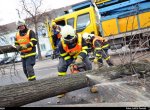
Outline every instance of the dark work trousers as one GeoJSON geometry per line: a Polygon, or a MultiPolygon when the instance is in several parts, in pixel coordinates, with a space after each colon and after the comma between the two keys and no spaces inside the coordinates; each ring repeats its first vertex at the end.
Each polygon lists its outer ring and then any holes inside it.
{"type": "Polygon", "coordinates": [[[105,59],[110,56],[108,54],[108,49],[103,49],[99,51],[98,50],[98,54],[102,55],[101,56],[101,57],[102,58],[97,61],[100,62],[102,64],[103,64],[103,60],[101,59],[105,59]]]}
{"type": "Polygon", "coordinates": [[[101,59],[99,59],[98,60],[99,63],[103,64],[103,60],[102,59],[105,59],[106,61],[109,66],[113,66],[113,64],[111,60],[106,58],[110,57],[108,54],[108,49],[102,49],[102,50],[98,52],[101,56],[101,59]],[[106,60],[106,59],[107,59],[108,60],[106,60]]]}
{"type": "Polygon", "coordinates": [[[56,48],[60,40],[57,36],[58,35],[54,35],[52,36],[54,45],[56,48]]]}
{"type": "Polygon", "coordinates": [[[58,55],[59,55],[59,51],[58,44],[60,40],[61,39],[57,39],[56,44],[55,54],[58,55]]]}
{"type": "MultiPolygon", "coordinates": [[[[68,68],[68,67],[74,60],[75,59],[70,59],[66,61],[67,60],[64,60],[61,56],[59,59],[58,70],[58,72],[66,72],[68,68]]],[[[85,59],[84,57],[83,63],[84,62],[86,66],[86,70],[91,70],[92,68],[92,64],[88,57],[88,55],[85,59]]]]}
{"type": "Polygon", "coordinates": [[[35,59],[36,61],[35,56],[29,56],[31,57],[23,58],[22,57],[22,62],[23,70],[27,78],[30,77],[34,76],[35,75],[33,67],[35,64],[35,59]]]}

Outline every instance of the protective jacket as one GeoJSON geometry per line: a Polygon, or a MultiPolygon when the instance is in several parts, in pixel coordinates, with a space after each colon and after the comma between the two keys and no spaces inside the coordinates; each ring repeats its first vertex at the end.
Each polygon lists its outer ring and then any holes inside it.
{"type": "Polygon", "coordinates": [[[61,38],[61,34],[60,33],[61,29],[60,26],[57,25],[55,29],[53,27],[53,35],[56,35],[59,40],[61,38]]]}
{"type": "Polygon", "coordinates": [[[113,65],[110,61],[110,56],[108,55],[108,51],[109,45],[106,39],[102,37],[98,36],[95,36],[93,39],[93,47],[96,54],[96,58],[98,58],[99,62],[103,63],[102,62],[102,58],[103,58],[107,61],[105,62],[108,62],[109,65],[113,65]]]}
{"type": "MultiPolygon", "coordinates": [[[[24,37],[20,36],[19,31],[16,35],[16,40],[17,40],[19,45],[21,46],[24,45],[28,45],[26,44],[30,43],[30,41],[29,34],[30,30],[28,30],[26,35],[22,36],[24,37]]],[[[30,47],[28,48],[20,51],[23,52],[30,52],[32,49],[32,47],[30,47]]]]}
{"type": "Polygon", "coordinates": [[[73,59],[77,58],[78,55],[82,57],[84,59],[87,55],[87,51],[88,47],[87,47],[86,43],[81,36],[81,35],[78,34],[77,39],[77,44],[72,48],[70,48],[70,45],[65,44],[64,40],[61,38],[61,43],[59,44],[60,56],[64,58],[64,60],[68,60],[72,58],[75,58],[73,59]]]}
{"type": "Polygon", "coordinates": [[[66,71],[67,71],[69,65],[78,57],[82,58],[84,63],[86,64],[87,71],[88,70],[92,69],[92,67],[91,63],[88,58],[88,54],[87,53],[88,47],[85,41],[81,36],[79,33],[77,36],[77,43],[72,44],[74,45],[70,44],[69,45],[65,43],[65,42],[61,37],[61,40],[58,45],[58,46],[60,53],[60,62],[58,66],[58,74],[59,76],[63,76],[66,75],[66,71]]]}
{"type": "Polygon", "coordinates": [[[99,36],[95,36],[93,40],[93,48],[98,49],[98,50],[105,49],[109,47],[109,45],[105,38],[99,36]],[[98,42],[99,42],[99,43],[98,44],[98,42]]]}
{"type": "Polygon", "coordinates": [[[15,44],[15,46],[21,45],[19,46],[26,45],[27,47],[27,49],[21,50],[21,58],[25,58],[31,56],[35,56],[36,54],[36,49],[35,45],[37,44],[37,39],[35,37],[35,33],[31,30],[25,29],[24,31],[20,31],[16,33],[15,44]]]}

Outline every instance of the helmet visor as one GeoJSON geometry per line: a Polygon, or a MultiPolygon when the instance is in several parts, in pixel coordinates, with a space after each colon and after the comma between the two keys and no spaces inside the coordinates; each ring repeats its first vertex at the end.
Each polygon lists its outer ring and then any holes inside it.
{"type": "Polygon", "coordinates": [[[90,39],[86,39],[87,44],[88,43],[91,43],[90,39]]]}
{"type": "Polygon", "coordinates": [[[77,40],[76,36],[72,36],[68,35],[65,39],[64,37],[64,42],[67,44],[72,44],[77,42],[77,40]]]}

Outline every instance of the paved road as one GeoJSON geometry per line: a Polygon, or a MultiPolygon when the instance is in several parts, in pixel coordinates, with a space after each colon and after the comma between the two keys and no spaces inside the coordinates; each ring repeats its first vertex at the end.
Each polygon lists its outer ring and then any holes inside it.
{"type": "MultiPolygon", "coordinates": [[[[5,85],[11,84],[13,83],[26,82],[27,80],[23,72],[22,65],[22,63],[20,62],[18,63],[12,64],[0,66],[0,86],[5,85]]],[[[58,61],[57,59],[53,60],[49,59],[48,59],[41,61],[37,61],[35,66],[34,66],[36,77],[37,75],[37,80],[40,79],[42,79],[48,77],[57,76],[57,67],[58,61]]]]}

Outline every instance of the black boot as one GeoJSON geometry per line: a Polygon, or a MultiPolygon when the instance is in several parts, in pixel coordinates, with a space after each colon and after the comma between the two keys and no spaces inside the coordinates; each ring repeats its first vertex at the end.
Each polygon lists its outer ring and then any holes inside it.
{"type": "Polygon", "coordinates": [[[114,65],[111,60],[108,60],[106,61],[109,66],[114,66],[114,65]]]}

